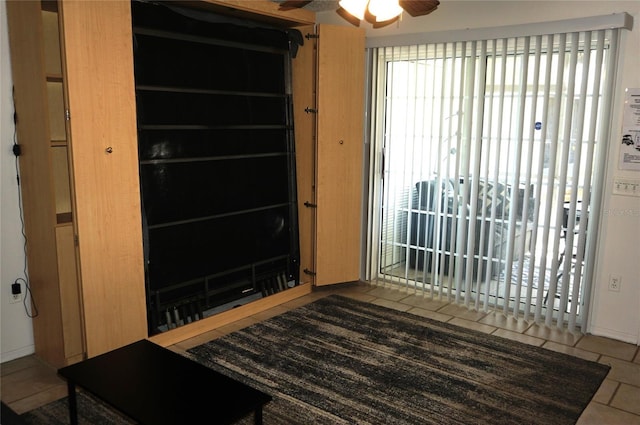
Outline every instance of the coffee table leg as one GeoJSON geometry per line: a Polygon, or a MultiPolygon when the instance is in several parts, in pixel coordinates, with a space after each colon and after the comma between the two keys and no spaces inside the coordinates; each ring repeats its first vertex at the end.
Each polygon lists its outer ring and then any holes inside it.
{"type": "Polygon", "coordinates": [[[262,406],[261,406],[257,408],[256,409],[254,413],[254,424],[257,425],[262,425],[263,423],[263,413],[262,406]]]}
{"type": "Polygon", "coordinates": [[[70,424],[73,425],[78,425],[77,410],[77,405],[76,394],[75,383],[69,380],[67,381],[68,387],[68,402],[69,406],[70,424]]]}

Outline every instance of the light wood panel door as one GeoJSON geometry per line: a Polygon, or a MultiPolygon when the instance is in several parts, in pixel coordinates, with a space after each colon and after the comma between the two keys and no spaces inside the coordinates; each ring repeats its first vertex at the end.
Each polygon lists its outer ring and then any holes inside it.
{"type": "Polygon", "coordinates": [[[71,223],[56,225],[56,247],[58,266],[58,276],[60,283],[60,312],[62,319],[64,350],[67,363],[74,363],[83,360],[84,353],[81,306],[79,293],[74,235],[71,223]]]}
{"type": "Polygon", "coordinates": [[[360,273],[361,226],[362,216],[364,73],[365,38],[364,30],[350,27],[318,25],[317,63],[317,123],[316,182],[317,200],[315,285],[324,285],[358,280],[360,273]]]}
{"type": "Polygon", "coordinates": [[[75,221],[78,243],[87,356],[91,357],[146,337],[147,333],[137,146],[132,37],[130,2],[118,0],[89,2],[79,1],[64,1],[60,3],[64,58],[68,96],[70,140],[76,213],[75,221]]]}
{"type": "MultiPolygon", "coordinates": [[[[49,94],[47,90],[48,58],[42,33],[47,33],[43,20],[43,15],[40,2],[10,1],[6,3],[9,28],[14,99],[17,118],[17,141],[22,149],[20,160],[20,186],[24,216],[31,297],[38,308],[38,313],[33,319],[34,338],[36,354],[56,366],[66,365],[61,306],[60,281],[58,275],[58,258],[56,234],[56,207],[55,186],[52,180],[55,164],[52,155],[51,119],[49,107],[49,94]]],[[[55,16],[50,18],[53,23],[57,22],[55,16]]],[[[80,324],[76,323],[78,331],[80,324]]]]}
{"type": "MultiPolygon", "coordinates": [[[[300,46],[295,57],[292,61],[293,112],[295,124],[295,136],[297,187],[298,215],[300,258],[300,283],[313,283],[313,275],[305,272],[314,270],[315,210],[308,204],[315,204],[315,133],[316,115],[309,112],[309,108],[315,109],[315,77],[316,55],[315,43],[308,38],[304,38],[304,44],[300,46]]],[[[303,36],[310,34],[315,34],[315,28],[311,26],[297,28],[303,36]]]]}

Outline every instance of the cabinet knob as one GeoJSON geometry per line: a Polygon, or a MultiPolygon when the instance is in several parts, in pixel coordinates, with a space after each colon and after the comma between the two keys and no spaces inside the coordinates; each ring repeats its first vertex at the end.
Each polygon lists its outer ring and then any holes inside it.
{"type": "Polygon", "coordinates": [[[342,144],[340,145],[344,144],[344,140],[340,139],[342,140],[339,140],[339,144],[342,144]]]}
{"type": "Polygon", "coordinates": [[[105,149],[106,153],[110,153],[109,154],[113,152],[113,148],[112,147],[108,147],[105,149]]]}

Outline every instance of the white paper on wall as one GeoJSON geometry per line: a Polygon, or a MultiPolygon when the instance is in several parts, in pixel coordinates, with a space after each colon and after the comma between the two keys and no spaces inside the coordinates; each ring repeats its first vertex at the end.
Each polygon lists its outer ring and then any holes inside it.
{"type": "Polygon", "coordinates": [[[640,88],[626,88],[623,116],[623,121],[620,154],[620,162],[619,167],[620,169],[640,171],[640,88]]]}

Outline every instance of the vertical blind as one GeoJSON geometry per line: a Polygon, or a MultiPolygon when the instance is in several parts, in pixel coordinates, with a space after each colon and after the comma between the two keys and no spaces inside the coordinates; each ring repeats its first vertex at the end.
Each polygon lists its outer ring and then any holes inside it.
{"type": "Polygon", "coordinates": [[[594,258],[595,230],[600,202],[619,29],[609,29],[481,40],[370,48],[372,170],[369,214],[373,235],[368,248],[368,277],[382,285],[401,285],[409,290],[481,310],[498,309],[514,316],[571,329],[585,324],[594,258]]]}

